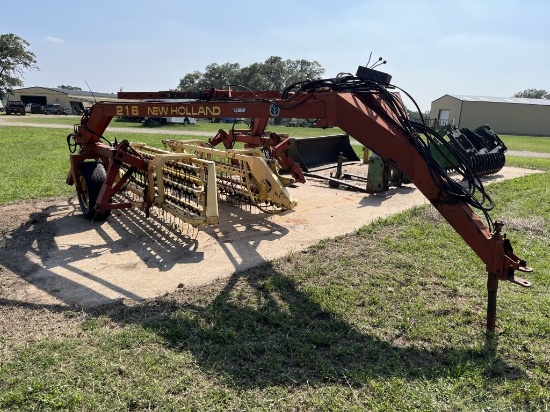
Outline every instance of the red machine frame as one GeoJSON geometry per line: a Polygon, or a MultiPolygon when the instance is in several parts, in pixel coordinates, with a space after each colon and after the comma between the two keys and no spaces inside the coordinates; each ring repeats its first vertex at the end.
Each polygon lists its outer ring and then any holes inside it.
{"type": "MultiPolygon", "coordinates": [[[[501,231],[502,225],[496,222],[494,234],[484,225],[478,216],[467,203],[441,190],[437,176],[433,175],[429,165],[408,138],[391,120],[395,118],[385,101],[375,93],[358,96],[351,92],[338,92],[322,89],[308,93],[298,93],[290,100],[282,100],[279,92],[236,92],[213,89],[199,94],[179,92],[133,93],[119,93],[119,99],[159,99],[154,101],[101,102],[94,105],[89,113],[84,116],[81,124],[75,126],[74,145],[80,147],[80,151],[71,155],[71,170],[67,179],[67,184],[74,184],[79,192],[78,164],[86,159],[102,159],[107,171],[107,179],[98,196],[96,207],[99,211],[130,207],[130,203],[113,203],[109,200],[125,183],[125,178],[118,180],[119,165],[123,162],[138,170],[147,170],[147,162],[127,149],[126,143],[113,147],[101,142],[100,137],[114,116],[153,117],[183,116],[201,118],[225,118],[244,117],[254,119],[251,130],[238,132],[239,140],[251,146],[265,146],[266,138],[261,136],[270,118],[291,118],[314,119],[318,127],[337,126],[384,159],[397,166],[434,206],[485,264],[488,275],[487,329],[494,332],[496,317],[496,299],[499,280],[507,280],[529,287],[529,282],[513,276],[515,271],[531,272],[525,261],[516,256],[509,241],[501,231]],[[160,99],[174,99],[195,98],[200,100],[181,102],[167,102],[160,99]]],[[[288,159],[288,140],[274,134],[269,145],[273,157],[282,158],[296,179],[301,182],[304,178],[298,166],[288,159]]],[[[236,136],[230,133],[219,133],[215,143],[233,140],[236,136]]]]}

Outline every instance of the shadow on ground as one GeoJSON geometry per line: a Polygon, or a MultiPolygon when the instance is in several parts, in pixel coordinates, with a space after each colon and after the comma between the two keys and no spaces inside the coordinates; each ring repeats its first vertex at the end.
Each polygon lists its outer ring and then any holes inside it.
{"type": "MultiPolygon", "coordinates": [[[[189,351],[203,371],[226,381],[230,385],[241,388],[261,388],[278,385],[322,385],[332,383],[351,386],[364,384],[372,377],[398,377],[410,380],[455,377],[481,370],[486,376],[501,379],[514,379],[525,376],[525,372],[509,364],[496,354],[496,341],[489,339],[477,348],[447,347],[432,349],[400,344],[360,330],[337,312],[322,307],[305,291],[301,290],[290,277],[278,272],[272,265],[265,263],[258,267],[237,273],[227,280],[199,289],[206,303],[197,304],[197,289],[185,289],[175,295],[130,305],[121,303],[85,310],[90,317],[105,316],[122,325],[139,325],[163,338],[165,346],[174,351],[189,351]]],[[[67,211],[55,206],[31,215],[28,221],[15,230],[0,251],[0,264],[17,273],[24,279],[40,267],[32,257],[33,253],[43,258],[56,246],[53,241],[55,226],[47,217],[58,212],[67,213],[62,222],[71,231],[79,232],[87,222],[75,214],[76,207],[72,203],[67,211]]],[[[192,253],[195,246],[193,237],[179,238],[159,221],[141,234],[131,216],[115,218],[114,228],[122,240],[110,240],[105,247],[115,250],[128,248],[124,240],[127,235],[142,236],[155,245],[147,252],[135,250],[142,260],[155,265],[176,247],[185,249],[192,253]],[[152,233],[160,240],[151,242],[152,233]]],[[[61,257],[68,268],[77,260],[102,253],[101,249],[81,245],[68,248],[61,257]]],[[[59,311],[75,310],[66,299],[65,305],[25,305],[30,309],[59,311]]],[[[5,296],[0,302],[4,306],[20,306],[26,304],[5,296]]],[[[63,287],[80,288],[79,284],[67,285],[63,287]]],[[[44,284],[44,290],[57,294],[44,284]]],[[[94,228],[102,234],[101,224],[94,228]]],[[[81,276],[94,276],[91,272],[81,276]]],[[[54,279],[57,274],[48,272],[54,279]]],[[[127,292],[128,299],[135,298],[127,292]]]]}
{"type": "MultiPolygon", "coordinates": [[[[120,305],[94,312],[95,315],[106,315],[119,324],[138,324],[162,337],[166,346],[173,350],[191,352],[202,369],[233,386],[247,389],[283,385],[306,385],[315,386],[333,383],[349,386],[364,385],[370,378],[397,377],[409,380],[420,379],[434,380],[476,373],[480,370],[487,378],[516,379],[525,375],[524,371],[509,365],[496,354],[497,342],[495,338],[487,338],[484,345],[479,345],[479,349],[452,348],[430,349],[400,345],[361,331],[338,313],[324,309],[307,294],[299,290],[292,280],[278,272],[268,263],[260,267],[236,274],[228,281],[210,289],[211,300],[204,306],[194,303],[196,291],[191,289],[177,294],[174,298],[149,301],[145,307],[131,308],[120,305]]],[[[480,330],[479,339],[483,343],[483,334],[480,330]]],[[[203,288],[201,294],[209,292],[203,288]]]]}
{"type": "MultiPolygon", "coordinates": [[[[23,280],[68,305],[79,306],[81,297],[86,296],[88,301],[106,301],[104,296],[74,280],[58,274],[64,272],[76,273],[76,280],[89,279],[119,293],[126,298],[140,300],[140,297],[111,283],[89,271],[82,270],[77,262],[93,259],[106,253],[115,255],[130,250],[149,267],[157,268],[160,272],[170,270],[174,264],[183,259],[190,261],[203,259],[202,253],[196,251],[197,246],[196,231],[182,233],[172,225],[154,217],[146,219],[138,213],[131,210],[125,213],[114,213],[109,222],[109,231],[105,231],[105,225],[101,222],[90,222],[83,218],[77,210],[79,206],[73,201],[68,204],[56,204],[30,214],[28,219],[10,233],[0,248],[0,265],[12,272],[23,280]],[[83,233],[76,245],[56,241],[56,239],[83,233]],[[84,234],[90,231],[102,240],[87,244],[84,234]]],[[[136,275],[131,272],[133,263],[128,262],[127,275],[136,275]]]]}
{"type": "MultiPolygon", "coordinates": [[[[169,287],[163,284],[164,279],[173,279],[168,272],[176,273],[183,282],[198,270],[193,265],[212,257],[204,255],[209,243],[218,246],[213,249],[226,256],[235,272],[266,261],[255,249],[262,242],[270,242],[288,234],[288,229],[268,220],[265,214],[254,214],[229,205],[222,205],[226,216],[215,229],[207,228],[202,230],[210,237],[200,237],[203,248],[199,248],[199,231],[187,225],[179,225],[171,215],[145,217],[143,213],[135,210],[114,211],[107,222],[91,222],[83,218],[78,209],[78,205],[74,199],[67,204],[61,202],[32,213],[0,243],[0,267],[6,268],[22,280],[17,287],[21,290],[27,283],[46,293],[44,299],[33,302],[41,304],[47,300],[46,294],[67,305],[88,307],[107,303],[111,300],[130,299],[138,301],[150,290],[144,291],[140,279],[143,269],[152,269],[148,275],[158,283],[160,289],[169,287]]],[[[170,291],[176,289],[177,283],[170,285],[170,291]]]]}

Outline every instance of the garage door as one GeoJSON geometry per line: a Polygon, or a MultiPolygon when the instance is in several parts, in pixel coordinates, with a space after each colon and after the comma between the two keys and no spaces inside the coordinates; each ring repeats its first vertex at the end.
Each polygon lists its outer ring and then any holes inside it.
{"type": "Polygon", "coordinates": [[[439,112],[438,116],[438,120],[439,126],[445,126],[449,124],[450,110],[448,109],[440,109],[439,112]]]}
{"type": "Polygon", "coordinates": [[[42,106],[47,104],[47,98],[44,96],[23,95],[22,95],[21,94],[21,99],[25,105],[29,103],[36,103],[42,105],[42,106]]]}

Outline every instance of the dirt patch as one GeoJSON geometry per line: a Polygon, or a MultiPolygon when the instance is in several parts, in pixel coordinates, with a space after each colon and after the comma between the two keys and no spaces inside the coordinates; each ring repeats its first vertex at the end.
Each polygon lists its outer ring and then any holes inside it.
{"type": "MultiPolygon", "coordinates": [[[[377,218],[400,212],[413,206],[428,203],[422,194],[412,185],[393,188],[384,194],[374,195],[338,189],[329,189],[324,181],[310,179],[306,184],[290,190],[299,202],[297,209],[277,215],[270,215],[225,204],[220,205],[220,225],[201,230],[191,229],[176,230],[170,222],[145,217],[133,210],[117,211],[104,223],[91,222],[81,217],[76,198],[60,198],[0,207],[0,292],[5,306],[36,305],[46,308],[89,307],[126,300],[136,301],[165,294],[184,286],[189,287],[204,285],[218,279],[229,278],[233,273],[294,252],[299,252],[322,239],[348,233],[377,218]]],[[[491,177],[491,181],[522,176],[533,171],[506,167],[498,175],[491,177]]],[[[354,166],[353,174],[366,174],[366,166],[354,166]]]]}
{"type": "Polygon", "coordinates": [[[28,296],[24,296],[30,291],[27,283],[24,279],[26,275],[37,269],[36,264],[47,257],[47,253],[53,242],[56,230],[54,226],[46,223],[51,210],[67,200],[63,198],[34,202],[28,202],[0,207],[0,236],[0,288],[1,296],[5,299],[23,300],[27,301],[28,296]],[[28,250],[34,250],[35,255],[27,255],[28,250]],[[31,238],[33,243],[28,244],[31,238]],[[40,244],[40,247],[35,247],[40,244]]]}
{"type": "Polygon", "coordinates": [[[56,230],[54,225],[48,224],[48,217],[57,205],[66,202],[66,197],[35,202],[28,202],[0,207],[0,348],[3,354],[9,354],[13,345],[22,346],[42,339],[46,337],[75,335],[79,333],[78,329],[73,327],[81,319],[82,313],[73,311],[67,304],[56,298],[50,292],[40,289],[28,281],[28,276],[38,269],[41,261],[47,259],[47,255],[54,242],[56,230]]]}

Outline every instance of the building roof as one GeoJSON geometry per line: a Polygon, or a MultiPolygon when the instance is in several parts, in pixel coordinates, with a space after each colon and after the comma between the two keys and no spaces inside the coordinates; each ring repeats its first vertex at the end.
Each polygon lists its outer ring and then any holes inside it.
{"type": "Polygon", "coordinates": [[[70,95],[75,96],[79,96],[84,98],[87,97],[91,99],[95,96],[97,98],[117,98],[117,95],[113,93],[102,93],[87,91],[78,90],[74,90],[59,88],[55,88],[39,86],[35,86],[33,87],[28,87],[17,89],[15,89],[11,92],[19,92],[28,89],[33,89],[35,88],[44,89],[56,92],[70,95]]]}
{"type": "Polygon", "coordinates": [[[464,101],[481,102],[504,103],[522,104],[537,105],[550,105],[550,100],[544,99],[519,98],[513,97],[500,97],[480,96],[466,95],[448,94],[448,96],[464,101]]]}
{"type": "Polygon", "coordinates": [[[73,90],[58,88],[50,88],[50,90],[52,90],[76,96],[87,97],[101,97],[116,98],[117,96],[116,94],[112,93],[101,93],[88,91],[78,90],[73,90]]]}

